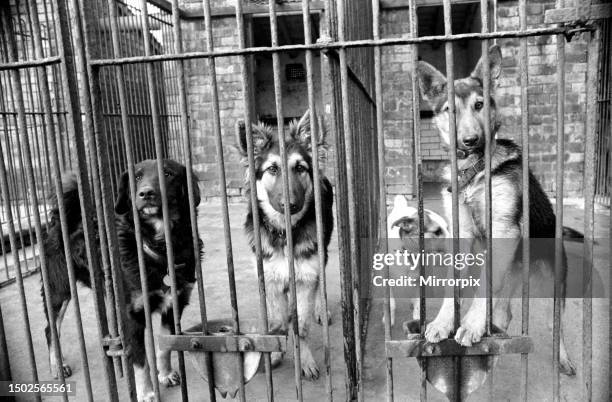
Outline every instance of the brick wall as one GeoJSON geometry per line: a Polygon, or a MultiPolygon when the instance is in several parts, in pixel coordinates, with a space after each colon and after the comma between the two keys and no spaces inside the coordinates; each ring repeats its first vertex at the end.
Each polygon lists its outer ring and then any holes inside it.
{"type": "MultiPolygon", "coordinates": [[[[389,193],[411,194],[413,177],[412,126],[411,51],[409,46],[383,47],[383,84],[386,175],[389,193]]],[[[554,192],[555,162],[556,158],[555,141],[556,85],[557,79],[556,38],[552,37],[529,38],[529,110],[531,167],[548,192],[554,192]]],[[[568,196],[580,194],[582,179],[586,65],[586,43],[579,36],[566,46],[566,117],[565,191],[568,196]]],[[[202,60],[186,62],[190,119],[194,147],[195,167],[206,195],[216,195],[218,183],[217,159],[212,128],[212,108],[206,63],[202,60]]],[[[242,96],[239,58],[217,58],[217,72],[228,184],[231,195],[240,196],[244,182],[242,167],[235,149],[234,126],[236,120],[243,118],[242,96]]],[[[498,136],[520,139],[520,94],[518,60],[518,39],[499,40],[503,55],[503,73],[495,93],[503,125],[498,136]]],[[[441,169],[448,163],[448,154],[441,148],[437,133],[430,118],[423,117],[421,129],[425,181],[438,181],[441,169]]],[[[397,37],[409,32],[408,9],[382,10],[381,23],[383,37],[397,37]]],[[[237,48],[234,17],[213,19],[215,49],[237,48]]],[[[499,1],[496,19],[498,30],[513,30],[519,28],[517,1],[499,1]]],[[[480,47],[476,41],[469,45],[455,44],[457,76],[463,76],[471,71],[479,55],[474,49],[480,47]]],[[[185,51],[204,50],[205,42],[203,21],[186,21],[184,25],[185,51]]],[[[535,0],[528,2],[528,23],[530,27],[543,26],[544,11],[555,7],[555,0],[535,0]]],[[[424,59],[443,69],[443,46],[436,51],[433,47],[427,52],[419,50],[424,59]]],[[[181,3],[183,8],[200,7],[200,1],[186,0],[181,3]]],[[[218,0],[213,6],[231,5],[228,0],[218,0]]]]}
{"type": "MultiPolygon", "coordinates": [[[[556,94],[557,72],[556,37],[529,37],[529,85],[528,89],[531,168],[542,183],[546,191],[552,194],[555,189],[556,147],[556,94]]],[[[405,47],[386,47],[383,52],[383,81],[385,120],[385,133],[388,193],[412,193],[412,122],[410,78],[410,50],[405,47]]],[[[583,38],[575,37],[566,47],[566,90],[564,188],[566,196],[579,195],[582,189],[585,111],[586,44],[583,38]]],[[[518,63],[519,39],[499,40],[503,56],[503,71],[495,94],[502,121],[499,137],[512,138],[520,141],[520,87],[518,63]]],[[[448,153],[441,148],[436,130],[430,118],[422,118],[421,131],[421,148],[423,159],[424,181],[438,181],[442,167],[448,164],[448,153]]],[[[383,10],[381,18],[384,37],[400,36],[410,31],[407,10],[383,10]]],[[[517,1],[500,1],[498,5],[497,24],[498,30],[516,30],[519,26],[517,1]]],[[[456,77],[465,76],[471,71],[479,56],[473,52],[474,45],[464,49],[455,45],[456,77]]],[[[528,2],[528,27],[544,27],[544,11],[556,7],[555,0],[536,0],[528,2]]],[[[437,49],[420,46],[419,57],[444,71],[444,46],[437,49]]]]}
{"type": "MultiPolygon", "coordinates": [[[[556,52],[557,38],[550,36],[528,38],[529,78],[528,97],[531,168],[547,192],[551,194],[555,192],[556,146],[557,59],[556,52]]],[[[582,189],[584,152],[586,60],[586,42],[579,35],[566,44],[565,105],[565,127],[564,190],[566,195],[580,195],[582,189]]],[[[497,99],[500,109],[503,123],[499,135],[520,140],[520,95],[518,59],[519,55],[519,39],[507,39],[498,41],[502,48],[503,60],[502,78],[497,93],[497,99]]],[[[519,26],[517,1],[503,1],[498,4],[497,24],[499,30],[514,30],[519,26]]],[[[527,3],[527,23],[529,27],[543,27],[545,10],[555,8],[557,4],[554,0],[535,0],[527,3]]]]}

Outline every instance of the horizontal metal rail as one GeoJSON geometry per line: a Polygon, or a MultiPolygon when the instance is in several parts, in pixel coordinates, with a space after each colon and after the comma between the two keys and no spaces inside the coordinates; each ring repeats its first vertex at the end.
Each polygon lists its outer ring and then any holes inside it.
{"type": "Polygon", "coordinates": [[[416,38],[404,37],[398,38],[372,39],[332,42],[320,42],[309,45],[305,44],[287,45],[272,47],[253,47],[241,49],[237,48],[210,52],[206,51],[190,52],[179,54],[169,54],[145,56],[137,56],[107,59],[92,60],[90,64],[100,66],[112,66],[145,63],[174,60],[185,60],[190,59],[247,55],[294,51],[337,49],[345,49],[362,47],[408,45],[413,44],[436,43],[450,42],[468,40],[516,38],[549,35],[571,35],[579,33],[593,31],[591,27],[586,26],[577,28],[565,27],[554,27],[531,29],[520,31],[512,31],[484,33],[471,33],[452,35],[424,36],[416,38]]]}
{"type": "Polygon", "coordinates": [[[36,67],[57,64],[61,62],[61,57],[57,56],[52,56],[50,57],[33,60],[17,61],[0,63],[0,71],[12,70],[16,69],[36,67]]]}
{"type": "Polygon", "coordinates": [[[196,334],[168,335],[158,335],[158,346],[164,349],[180,351],[186,351],[227,352],[285,352],[287,343],[285,335],[264,335],[256,334],[234,335],[201,335],[201,332],[196,334]]]}
{"type": "Polygon", "coordinates": [[[520,354],[531,353],[533,350],[533,342],[529,336],[501,337],[483,337],[479,343],[469,347],[459,345],[455,340],[447,339],[436,344],[432,344],[423,339],[394,340],[386,342],[386,356],[391,358],[396,357],[435,357],[489,355],[512,354],[520,354]]]}

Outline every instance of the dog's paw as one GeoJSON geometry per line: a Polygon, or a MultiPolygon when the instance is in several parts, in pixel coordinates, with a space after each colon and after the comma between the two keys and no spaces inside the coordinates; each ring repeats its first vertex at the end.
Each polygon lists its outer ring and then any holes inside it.
{"type": "Polygon", "coordinates": [[[448,338],[450,333],[452,329],[452,321],[450,324],[441,320],[435,320],[428,324],[425,333],[425,338],[428,342],[433,343],[437,343],[443,340],[448,338]]]}
{"type": "Polygon", "coordinates": [[[575,376],[576,372],[576,369],[572,361],[568,358],[564,359],[561,359],[559,363],[560,372],[568,376],[575,376]]]}
{"type": "Polygon", "coordinates": [[[164,374],[160,373],[158,375],[158,380],[160,384],[165,386],[168,387],[172,387],[180,384],[181,382],[181,378],[178,372],[177,372],[173,370],[168,373],[164,374]]]}
{"type": "Polygon", "coordinates": [[[464,323],[457,331],[455,335],[455,341],[461,345],[467,347],[469,347],[476,343],[480,342],[481,339],[484,334],[485,330],[484,326],[474,326],[468,323],[464,323]]]}
{"type": "Polygon", "coordinates": [[[284,357],[284,353],[282,352],[272,352],[271,355],[271,368],[275,368],[279,366],[281,364],[284,357]]]}
{"type": "MultiPolygon", "coordinates": [[[[71,367],[67,364],[63,364],[61,368],[64,378],[68,378],[72,375],[72,371],[71,367]]],[[[51,368],[51,372],[54,378],[57,380],[60,376],[58,368],[54,363],[51,368]]]]}
{"type": "Polygon", "coordinates": [[[319,370],[318,366],[314,360],[314,359],[310,353],[306,356],[302,353],[301,360],[301,368],[303,377],[309,380],[314,380],[318,379],[319,375],[319,370]]]}
{"type": "Polygon", "coordinates": [[[137,400],[138,398],[138,402],[156,402],[156,400],[155,395],[153,391],[149,391],[151,392],[147,392],[142,395],[138,395],[137,400]]]}

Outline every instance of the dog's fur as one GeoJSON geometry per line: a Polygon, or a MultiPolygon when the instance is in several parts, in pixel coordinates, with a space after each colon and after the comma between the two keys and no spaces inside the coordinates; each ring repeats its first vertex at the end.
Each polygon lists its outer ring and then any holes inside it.
{"type": "MultiPolygon", "coordinates": [[[[484,124],[488,118],[492,137],[491,175],[492,179],[492,239],[506,239],[501,247],[494,241],[493,254],[493,291],[494,299],[493,324],[505,332],[511,319],[510,302],[512,296],[520,288],[522,219],[522,168],[520,147],[509,139],[494,139],[500,124],[494,99],[490,98],[490,116],[484,116],[483,81],[489,78],[483,75],[484,63],[482,57],[469,77],[455,80],[456,127],[458,155],[458,169],[460,173],[459,238],[480,241],[485,240],[485,181],[483,168],[475,169],[477,174],[461,177],[484,158],[485,134],[484,124]]],[[[417,72],[422,96],[431,106],[434,112],[434,119],[445,145],[450,147],[449,116],[447,97],[447,82],[444,75],[427,63],[422,61],[418,63],[417,72]]],[[[529,194],[530,238],[555,238],[555,216],[550,202],[536,178],[529,171],[529,194]]],[[[480,341],[485,332],[486,312],[486,299],[481,293],[474,300],[469,310],[463,318],[454,338],[460,345],[469,346],[480,341]]],[[[437,317],[427,326],[425,337],[430,342],[436,342],[448,338],[453,328],[454,307],[452,298],[446,298],[437,317]]],[[[553,277],[554,267],[554,246],[543,250],[535,250],[532,246],[531,273],[553,277]]],[[[497,45],[489,49],[490,80],[492,90],[501,71],[501,50],[497,45]]],[[[575,370],[566,350],[561,331],[560,364],[562,372],[573,376],[575,370]]],[[[442,193],[448,222],[452,222],[452,193],[445,188],[442,193]]],[[[564,299],[567,264],[564,252],[561,276],[564,284],[560,297],[564,299]]],[[[453,233],[451,224],[448,232],[453,233]]]]}
{"type": "MultiPolygon", "coordinates": [[[[291,124],[286,135],[286,147],[288,162],[290,187],[288,201],[283,196],[281,173],[281,161],[278,137],[272,128],[260,123],[252,126],[254,147],[258,205],[254,206],[249,202],[245,225],[245,230],[253,252],[255,251],[253,208],[258,209],[268,310],[272,330],[286,332],[290,323],[289,294],[289,271],[286,252],[286,230],[284,210],[290,207],[296,284],[296,294],[302,375],[309,379],[317,379],[319,371],[306,339],[313,314],[317,314],[317,321],[322,322],[324,315],[321,311],[318,288],[320,271],[317,247],[323,247],[327,263],[327,251],[333,229],[333,196],[331,183],[322,174],[320,183],[322,204],[324,244],[317,244],[311,140],[311,119],[308,110],[300,120],[291,124]]],[[[238,132],[238,145],[243,157],[247,155],[246,129],[242,126],[238,132]]],[[[324,130],[319,129],[318,146],[323,146],[324,130]]],[[[278,364],[283,356],[279,354],[273,354],[273,364],[278,364]]],[[[316,117],[312,121],[316,125],[316,117]]]]}
{"type": "MultiPolygon", "coordinates": [[[[128,314],[125,347],[134,365],[138,399],[145,401],[152,400],[153,392],[146,355],[144,338],[145,322],[132,207],[134,202],[140,218],[148,286],[148,296],[152,311],[161,313],[161,330],[171,334],[174,330],[172,303],[168,281],[165,277],[168,273],[166,247],[162,217],[160,185],[155,160],[145,160],[135,166],[136,188],[136,201],[131,200],[127,171],[121,175],[115,209],[115,217],[125,298],[123,302],[128,314]]],[[[194,250],[190,224],[186,169],[183,165],[171,160],[164,160],[164,170],[168,199],[169,217],[176,272],[176,281],[180,314],[188,303],[195,279],[196,254],[194,250]]],[[[53,347],[50,334],[50,323],[55,322],[59,335],[63,317],[71,297],[58,210],[56,207],[51,213],[51,221],[43,247],[48,263],[50,295],[52,303],[51,315],[45,307],[47,322],[45,332],[49,349],[49,360],[53,374],[57,376],[58,368],[55,363],[53,347]]],[[[86,286],[91,287],[90,271],[87,260],[78,192],[74,175],[64,177],[63,197],[70,239],[70,248],[76,279],[86,286]]],[[[180,377],[171,367],[169,350],[157,350],[158,378],[161,384],[172,386],[180,383],[180,377]]],[[[196,205],[200,202],[199,187],[194,173],[193,191],[196,205]]],[[[71,369],[67,364],[62,369],[65,377],[71,375],[71,369]]],[[[97,283],[103,284],[103,272],[93,272],[99,278],[97,283]]],[[[198,238],[200,245],[197,254],[201,254],[202,243],[198,238]]],[[[94,252],[100,253],[98,244],[94,252]]]]}

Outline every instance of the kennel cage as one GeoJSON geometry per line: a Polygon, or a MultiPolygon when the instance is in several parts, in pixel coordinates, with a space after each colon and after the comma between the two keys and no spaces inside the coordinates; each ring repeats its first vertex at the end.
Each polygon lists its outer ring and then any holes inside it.
{"type": "MultiPolygon", "coordinates": [[[[609,119],[609,110],[596,111],[601,31],[595,19],[610,16],[609,4],[560,7],[547,13],[547,27],[527,28],[527,1],[518,1],[519,27],[505,32],[492,28],[490,10],[496,3],[480,1],[482,33],[452,34],[451,0],[442,1],[444,36],[417,36],[417,1],[396,2],[410,11],[410,28],[400,37],[382,38],[379,1],[369,1],[236,2],[235,7],[204,0],[200,9],[180,9],[178,1],[104,2],[70,0],[54,2],[12,1],[2,6],[1,117],[3,158],[0,167],[0,185],[2,192],[2,245],[4,284],[16,287],[25,338],[31,381],[43,379],[34,344],[36,330],[29,317],[25,277],[40,270],[45,287],[48,281],[46,263],[36,247],[44,234],[51,205],[47,200],[62,192],[61,174],[70,169],[78,175],[90,267],[104,271],[104,282],[92,285],[98,340],[95,357],[88,352],[74,273],[69,271],[75,311],[85,391],[88,400],[96,399],[89,366],[98,358],[103,369],[104,399],[119,400],[122,387],[133,401],[135,397],[132,369],[121,349],[126,313],[116,301],[122,299],[118,256],[112,253],[117,243],[112,212],[118,174],[127,168],[134,194],[134,163],[145,158],[172,158],[193,167],[203,146],[215,147],[214,172],[221,201],[233,334],[210,334],[202,274],[206,269],[206,260],[197,268],[199,313],[203,328],[192,334],[175,322],[175,335],[165,335],[156,340],[179,351],[182,399],[189,397],[183,353],[204,353],[209,363],[215,353],[264,352],[267,400],[274,400],[274,374],[270,369],[269,353],[280,350],[285,338],[267,334],[268,330],[260,243],[257,247],[259,313],[258,334],[242,335],[234,270],[227,173],[232,169],[225,160],[233,128],[224,120],[238,118],[254,123],[255,88],[251,71],[254,55],[272,56],[275,120],[284,122],[280,55],[289,52],[304,53],[307,107],[316,110],[313,57],[320,56],[325,100],[322,112],[333,150],[343,338],[342,356],[331,356],[328,322],[323,322],[325,387],[327,398],[364,399],[364,344],[367,333],[369,281],[362,278],[374,252],[385,248],[386,226],[385,148],[383,102],[382,49],[393,46],[413,48],[424,43],[444,44],[448,81],[453,80],[453,41],[480,40],[484,51],[495,39],[514,38],[520,42],[520,93],[523,182],[527,182],[529,155],[527,43],[530,37],[555,36],[560,74],[557,78],[557,229],[561,230],[563,220],[564,90],[565,40],[582,33],[588,45],[587,103],[584,155],[595,154],[596,122],[609,119]],[[303,44],[280,44],[280,15],[300,15],[303,22],[303,44]],[[208,125],[201,129],[193,120],[199,102],[188,96],[189,85],[208,85],[210,110],[200,110],[208,125]],[[261,48],[252,46],[252,17],[269,18],[270,44],[261,48]],[[212,31],[218,15],[235,16],[234,24],[223,27],[234,40],[226,42],[212,31]],[[239,111],[231,115],[220,108],[220,96],[235,84],[242,94],[228,103],[239,111]],[[187,82],[185,70],[198,62],[205,62],[204,82],[187,82]],[[331,364],[339,358],[343,367],[345,388],[333,387],[331,364]],[[230,64],[238,65],[239,79],[231,83],[221,72],[230,64]],[[188,37],[184,25],[195,21],[202,36],[188,37]],[[95,225],[100,234],[100,262],[93,251],[95,225]],[[319,17],[320,39],[313,41],[313,13],[319,17]],[[198,130],[207,130],[211,141],[199,145],[198,130]],[[196,40],[205,43],[205,51],[190,47],[196,40]]],[[[523,284],[521,335],[509,338],[486,337],[479,347],[445,349],[444,356],[454,356],[458,373],[458,356],[521,353],[521,399],[528,400],[529,307],[527,278],[523,284]]],[[[392,339],[389,323],[385,324],[387,399],[394,400],[393,360],[409,357],[423,358],[420,398],[427,400],[426,358],[442,354],[425,346],[423,338],[392,339]]],[[[416,201],[423,217],[422,168],[417,82],[412,74],[412,109],[411,126],[405,126],[407,136],[412,136],[416,201]]],[[[585,158],[585,267],[591,267],[596,167],[592,158],[585,158]]],[[[587,296],[584,303],[583,393],[588,400],[591,389],[591,301],[587,296]]],[[[554,400],[560,399],[559,360],[560,299],[554,299],[554,400]]],[[[4,379],[11,379],[4,315],[0,341],[0,359],[4,379]]],[[[294,346],[296,399],[304,399],[299,363],[299,346],[294,346]]],[[[250,187],[255,189],[252,133],[248,124],[250,187]]],[[[487,158],[487,227],[491,230],[490,158],[487,158]]],[[[319,239],[322,239],[319,189],[315,185],[319,239]]],[[[453,198],[453,237],[457,237],[458,199],[453,198]]],[[[451,152],[452,185],[457,195],[456,156],[451,152]]],[[[215,401],[214,376],[208,370],[209,398],[215,401]]],[[[241,379],[237,396],[247,401],[246,386],[241,379]]],[[[173,263],[169,261],[172,291],[176,295],[173,263]]],[[[191,208],[192,232],[197,234],[195,211],[191,208]]],[[[425,328],[425,303],[421,303],[421,328],[425,328]]],[[[487,322],[490,330],[491,299],[488,295],[487,322]]],[[[145,305],[148,329],[152,328],[150,309],[145,305]]],[[[418,59],[414,50],[407,64],[413,67],[418,59]]],[[[327,287],[324,269],[320,282],[325,294],[327,287]]],[[[147,343],[152,346],[157,342],[148,330],[147,343]]],[[[523,193],[523,206],[528,207],[528,190],[523,193]]],[[[524,242],[524,259],[529,257],[528,242],[524,242]]],[[[277,124],[279,135],[283,139],[284,124],[277,124]]],[[[160,395],[159,385],[153,375],[156,396],[160,395]]],[[[316,183],[318,157],[313,157],[316,183]]],[[[288,191],[288,179],[284,177],[284,192],[288,191]]],[[[60,205],[62,224],[67,219],[60,205]]],[[[53,342],[59,342],[53,325],[53,342]]],[[[452,118],[450,132],[457,129],[452,118]]],[[[294,269],[290,251],[289,268],[294,269]]],[[[492,89],[485,83],[485,95],[492,89]]],[[[449,99],[455,99],[449,85],[449,99]]]]}

